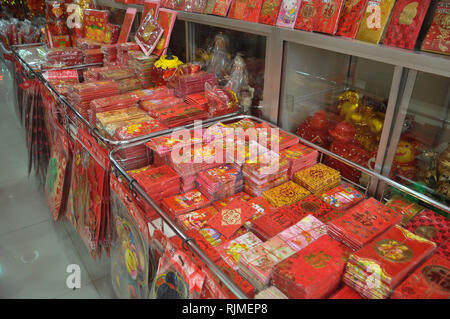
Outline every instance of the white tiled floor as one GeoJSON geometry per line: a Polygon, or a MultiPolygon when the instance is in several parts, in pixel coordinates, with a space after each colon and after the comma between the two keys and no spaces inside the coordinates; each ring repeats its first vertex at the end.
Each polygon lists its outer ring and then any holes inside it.
{"type": "Polygon", "coordinates": [[[15,94],[13,90],[13,81],[4,63],[0,60],[0,72],[4,75],[0,85],[0,298],[71,298],[76,299],[115,298],[110,281],[110,265],[109,258],[103,257],[97,262],[92,259],[77,234],[68,222],[54,223],[51,218],[43,190],[34,177],[33,172],[28,178],[27,169],[27,154],[24,133],[15,110],[15,94]],[[81,289],[71,290],[66,285],[67,274],[66,269],[69,264],[79,264],[81,271],[81,289]]]}

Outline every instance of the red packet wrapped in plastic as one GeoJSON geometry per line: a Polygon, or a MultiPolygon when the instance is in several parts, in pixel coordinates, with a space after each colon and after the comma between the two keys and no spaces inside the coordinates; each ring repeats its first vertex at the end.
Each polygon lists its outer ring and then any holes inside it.
{"type": "Polygon", "coordinates": [[[259,23],[270,25],[275,25],[276,23],[280,7],[282,1],[280,0],[263,0],[260,14],[259,19],[259,23]]]}
{"type": "Polygon", "coordinates": [[[209,200],[198,190],[194,190],[188,192],[163,199],[162,203],[162,207],[166,210],[166,212],[172,216],[177,216],[195,210],[202,208],[210,204],[209,200]]]}
{"type": "Polygon", "coordinates": [[[338,29],[335,35],[337,35],[354,39],[355,38],[365,10],[366,5],[368,0],[360,0],[356,2],[356,4],[354,0],[346,0],[343,7],[341,16],[339,20],[338,29]]]}
{"type": "Polygon", "coordinates": [[[321,0],[321,3],[319,9],[320,10],[315,24],[313,30],[313,31],[318,32],[326,33],[334,35],[338,28],[338,23],[344,0],[321,0]]]}
{"type": "Polygon", "coordinates": [[[176,216],[178,223],[186,230],[199,230],[205,226],[210,218],[217,214],[217,210],[212,206],[208,206],[194,211],[176,216]]]}
{"type": "Polygon", "coordinates": [[[228,238],[232,237],[232,236],[255,212],[255,210],[245,202],[238,199],[236,199],[222,209],[218,210],[218,214],[216,215],[208,221],[208,225],[218,231],[223,235],[228,238]]]}
{"type": "Polygon", "coordinates": [[[231,3],[231,5],[228,14],[228,18],[236,19],[240,20],[244,20],[247,14],[247,10],[248,0],[236,0],[231,3]]]}
{"type": "Polygon", "coordinates": [[[299,10],[300,4],[301,4],[301,0],[282,0],[281,6],[280,7],[276,25],[280,27],[291,28],[293,28],[296,21],[299,10]]]}
{"type": "Polygon", "coordinates": [[[167,129],[167,127],[163,125],[156,120],[152,119],[152,120],[140,123],[122,127],[116,129],[115,137],[121,140],[131,139],[135,137],[149,134],[155,132],[167,129]]]}
{"type": "Polygon", "coordinates": [[[215,0],[215,3],[213,9],[211,13],[214,15],[221,16],[226,16],[228,12],[230,5],[232,1],[230,0],[215,0]]]}
{"type": "Polygon", "coordinates": [[[157,22],[164,30],[163,34],[157,44],[153,53],[156,55],[160,56],[165,54],[168,46],[169,46],[172,31],[176,18],[177,12],[172,10],[164,9],[160,9],[157,22]]]}
{"type": "MultiPolygon", "coordinates": [[[[160,6],[160,2],[159,0],[153,1],[155,0],[145,0],[144,5],[142,17],[144,17],[144,18],[149,14],[156,20],[157,20],[160,6]]],[[[144,21],[144,19],[142,19],[141,24],[141,26],[144,21]]]]}
{"type": "Polygon", "coordinates": [[[450,299],[449,283],[450,265],[450,261],[437,255],[434,255],[420,267],[395,289],[390,299],[450,299]]]}
{"type": "Polygon", "coordinates": [[[127,8],[125,15],[124,21],[123,21],[121,29],[117,43],[126,43],[128,40],[129,35],[137,10],[136,8],[127,8]]]}
{"type": "Polygon", "coordinates": [[[356,290],[363,296],[367,298],[385,298],[389,297],[394,289],[426,258],[434,251],[436,245],[432,242],[414,234],[397,225],[392,228],[368,244],[356,253],[350,255],[344,278],[345,283],[356,290]]]}
{"type": "Polygon", "coordinates": [[[420,30],[431,1],[429,0],[400,0],[395,3],[391,20],[388,27],[386,36],[383,42],[383,45],[398,47],[412,50],[413,49],[419,35],[420,30]]]}
{"type": "Polygon", "coordinates": [[[144,19],[141,25],[137,31],[135,36],[135,40],[142,50],[146,56],[149,56],[155,49],[161,38],[163,34],[164,30],[157,21],[152,15],[148,14],[144,19]]]}
{"type": "Polygon", "coordinates": [[[183,11],[189,12],[202,13],[203,13],[206,7],[208,0],[185,0],[183,11]]]}
{"type": "Polygon", "coordinates": [[[372,198],[369,198],[347,210],[344,215],[335,219],[328,223],[328,234],[332,237],[339,241],[341,241],[346,245],[354,250],[358,250],[372,240],[394,225],[400,222],[402,215],[399,213],[394,211],[372,198]]]}
{"type": "Polygon", "coordinates": [[[108,23],[108,11],[104,10],[88,9],[84,9],[84,21],[86,38],[103,43],[105,39],[106,31],[106,26],[108,23]]]}
{"type": "Polygon", "coordinates": [[[349,185],[344,183],[324,193],[320,196],[323,202],[327,203],[331,207],[337,210],[341,209],[344,210],[356,204],[364,199],[364,195],[349,185]]]}
{"type": "Polygon", "coordinates": [[[217,248],[222,258],[229,266],[235,270],[238,270],[237,264],[239,260],[240,255],[245,252],[249,250],[253,247],[257,245],[262,244],[262,241],[251,232],[248,232],[236,238],[225,243],[217,248]]]}
{"type": "Polygon", "coordinates": [[[168,243],[164,254],[159,262],[157,273],[150,292],[150,297],[154,299],[190,299],[199,298],[202,290],[205,278],[204,274],[187,254],[180,248],[170,243],[168,243]]]}
{"type": "Polygon", "coordinates": [[[432,211],[427,209],[423,211],[408,222],[409,223],[404,227],[415,234],[434,242],[439,246],[443,243],[449,238],[450,232],[450,222],[447,218],[432,211]]]}
{"type": "Polygon", "coordinates": [[[448,55],[450,54],[450,38],[448,32],[448,21],[450,14],[450,3],[446,1],[440,1],[437,6],[434,13],[432,23],[427,33],[422,45],[421,50],[426,51],[438,53],[448,55]]]}
{"type": "Polygon", "coordinates": [[[303,0],[300,5],[299,11],[296,22],[294,28],[306,31],[312,31],[320,13],[319,8],[320,10],[321,0],[303,0]]]}

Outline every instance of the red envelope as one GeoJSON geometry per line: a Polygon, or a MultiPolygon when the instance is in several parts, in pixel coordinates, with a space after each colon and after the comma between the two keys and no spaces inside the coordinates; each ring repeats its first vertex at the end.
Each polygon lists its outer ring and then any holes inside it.
{"type": "Polygon", "coordinates": [[[256,210],[254,209],[245,202],[239,199],[234,199],[231,203],[224,207],[218,210],[218,214],[217,214],[209,220],[208,225],[218,231],[226,237],[229,238],[254,214],[256,213],[256,210]]]}

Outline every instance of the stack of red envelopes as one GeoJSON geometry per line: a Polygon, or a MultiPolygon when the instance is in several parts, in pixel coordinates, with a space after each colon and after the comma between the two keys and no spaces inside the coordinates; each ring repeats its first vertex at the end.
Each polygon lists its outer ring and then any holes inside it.
{"type": "Polygon", "coordinates": [[[318,299],[327,297],[338,286],[345,268],[345,257],[348,253],[348,249],[343,245],[326,235],[318,239],[308,246],[276,265],[273,274],[273,284],[290,298],[303,299],[318,299]]]}
{"type": "Polygon", "coordinates": [[[177,97],[181,97],[183,98],[190,94],[196,93],[203,92],[205,88],[205,83],[208,83],[213,86],[217,85],[217,80],[215,74],[201,71],[201,72],[180,75],[173,77],[170,81],[168,85],[174,88],[174,93],[177,97]]]}
{"type": "Polygon", "coordinates": [[[208,206],[210,202],[201,192],[197,190],[193,190],[188,192],[170,197],[164,198],[162,202],[162,207],[170,216],[175,217],[182,214],[208,206]]]}
{"type": "Polygon", "coordinates": [[[392,295],[391,299],[450,299],[450,291],[449,287],[450,273],[450,261],[442,257],[434,255],[420,267],[401,284],[395,289],[392,295]]]}
{"type": "Polygon", "coordinates": [[[96,118],[96,127],[106,135],[114,136],[117,129],[121,127],[135,125],[141,123],[146,122],[154,120],[143,111],[137,107],[130,107],[111,111],[103,112],[95,114],[96,118]]]}
{"type": "Polygon", "coordinates": [[[102,45],[101,50],[103,54],[103,63],[105,66],[109,66],[117,63],[117,44],[110,44],[108,45],[102,45]]]}
{"type": "Polygon", "coordinates": [[[168,166],[164,165],[159,167],[151,168],[138,173],[133,176],[134,178],[149,196],[154,200],[156,204],[160,205],[163,198],[164,198],[178,194],[180,186],[180,182],[178,174],[174,170],[168,166]]]}
{"type": "Polygon", "coordinates": [[[335,210],[344,210],[356,204],[364,199],[364,195],[346,183],[342,183],[342,184],[330,190],[325,192],[320,195],[321,199],[335,210]]]}
{"type": "Polygon", "coordinates": [[[289,163],[287,159],[272,151],[269,151],[259,155],[254,159],[248,159],[243,165],[242,170],[244,174],[245,191],[253,196],[261,196],[263,192],[277,186],[282,184],[288,180],[287,175],[288,167],[289,163]]]}
{"type": "Polygon", "coordinates": [[[196,105],[189,105],[182,103],[184,104],[177,105],[168,110],[154,112],[154,116],[158,119],[164,124],[171,128],[174,127],[190,124],[197,120],[204,120],[208,118],[208,114],[205,111],[202,106],[196,105]]]}
{"type": "Polygon", "coordinates": [[[139,99],[139,96],[130,92],[131,93],[117,95],[95,99],[90,102],[89,117],[89,121],[93,124],[95,124],[96,116],[97,113],[116,110],[133,106],[137,107],[137,103],[139,99]]]}
{"type": "Polygon", "coordinates": [[[450,234],[450,220],[428,209],[423,211],[408,222],[409,223],[404,227],[415,234],[419,235],[436,243],[438,247],[448,239],[450,234]]]}
{"type": "Polygon", "coordinates": [[[273,268],[276,264],[289,257],[307,246],[322,236],[326,235],[325,225],[311,215],[309,215],[290,227],[281,232],[260,245],[255,247],[248,252],[241,254],[238,264],[239,270],[245,277],[259,289],[261,289],[269,283],[273,268]]]}
{"type": "Polygon", "coordinates": [[[125,42],[127,43],[122,43],[118,44],[117,53],[117,62],[121,65],[128,65],[129,57],[131,52],[134,51],[141,51],[141,50],[138,44],[134,42],[125,42]]]}
{"type": "Polygon", "coordinates": [[[197,179],[198,189],[202,191],[209,200],[214,201],[223,199],[242,191],[243,187],[243,177],[242,173],[234,168],[230,164],[225,164],[202,171],[198,174],[197,179]]]}
{"type": "Polygon", "coordinates": [[[311,214],[320,220],[321,218],[332,210],[331,206],[324,202],[319,198],[314,195],[311,195],[301,200],[286,207],[286,208],[291,210],[295,212],[301,216],[304,217],[311,214]]]}
{"type": "Polygon", "coordinates": [[[256,213],[252,216],[250,218],[244,225],[246,229],[251,229],[252,225],[252,223],[261,217],[271,212],[276,209],[262,197],[256,197],[249,200],[248,199],[248,204],[256,210],[256,213]]]}
{"type": "Polygon", "coordinates": [[[285,207],[281,208],[275,209],[264,215],[259,218],[252,223],[251,230],[263,240],[265,241],[300,221],[302,218],[302,216],[290,210],[285,207]]]}
{"type": "MultiPolygon", "coordinates": [[[[223,272],[250,298],[254,298],[255,294],[255,288],[244,278],[236,271],[230,267],[223,260],[219,260],[215,263],[220,269],[223,272]]],[[[237,297],[219,280],[219,284],[222,289],[224,289],[227,295],[227,299],[234,299],[237,297]]]]}
{"type": "Polygon", "coordinates": [[[432,242],[414,234],[405,229],[397,225],[392,228],[349,257],[344,278],[345,283],[360,293],[364,297],[370,299],[384,299],[389,297],[394,289],[426,258],[434,251],[436,245],[432,242]]]}
{"type": "Polygon", "coordinates": [[[289,179],[292,179],[294,173],[312,166],[316,164],[318,156],[318,151],[312,148],[306,146],[298,143],[290,147],[284,149],[280,151],[280,155],[284,156],[289,161],[289,165],[288,172],[289,179]]]}
{"type": "Polygon", "coordinates": [[[140,107],[146,111],[151,115],[161,111],[167,110],[176,105],[183,103],[183,100],[174,96],[167,96],[162,98],[156,99],[151,99],[144,101],[140,102],[140,107]]]}
{"type": "Polygon", "coordinates": [[[385,206],[373,198],[369,198],[347,210],[344,215],[335,219],[328,223],[328,234],[335,239],[343,243],[355,251],[359,249],[384,232],[401,221],[402,215],[385,206]]]}
{"type": "Polygon", "coordinates": [[[93,49],[88,49],[83,51],[83,63],[86,64],[102,63],[103,61],[103,54],[101,49],[100,48],[97,48],[93,49]]]}
{"type": "Polygon", "coordinates": [[[134,78],[135,76],[134,72],[133,72],[127,68],[121,68],[111,67],[113,68],[104,69],[97,73],[100,80],[114,80],[116,81],[125,79],[130,78],[134,78]]]}
{"type": "Polygon", "coordinates": [[[202,93],[196,93],[187,95],[184,100],[188,104],[195,104],[203,106],[206,108],[208,102],[204,92],[200,92],[202,93]]]}
{"type": "MultiPolygon", "coordinates": [[[[138,124],[130,125],[117,128],[115,133],[115,137],[120,140],[124,140],[133,138],[138,136],[147,135],[151,133],[167,129],[167,128],[155,119],[152,118],[148,121],[142,122],[138,124]]],[[[146,148],[144,144],[144,148],[146,148]]]]}
{"type": "Polygon", "coordinates": [[[135,51],[130,53],[129,54],[129,62],[128,64],[133,70],[142,86],[142,87],[146,88],[152,86],[153,82],[151,76],[152,69],[154,64],[158,57],[154,55],[147,56],[141,51],[135,51]]]}
{"type": "Polygon", "coordinates": [[[358,292],[357,292],[353,289],[350,287],[346,285],[344,285],[344,287],[339,290],[333,295],[328,299],[362,299],[358,292]]]}
{"type": "Polygon", "coordinates": [[[222,259],[232,268],[236,270],[238,269],[237,265],[239,261],[240,255],[251,249],[257,245],[262,244],[262,241],[251,232],[246,232],[246,233],[217,247],[222,259]]]}
{"type": "Polygon", "coordinates": [[[137,90],[142,89],[142,85],[140,81],[140,80],[135,77],[130,77],[132,78],[127,78],[119,80],[116,80],[116,81],[119,85],[119,91],[121,94],[137,90]]]}
{"type": "Polygon", "coordinates": [[[100,98],[111,96],[119,94],[119,87],[117,83],[113,81],[96,81],[94,82],[82,83],[74,85],[70,90],[69,95],[69,99],[72,104],[76,107],[81,114],[87,118],[88,116],[87,112],[89,111],[90,101],[100,98]]]}
{"type": "Polygon", "coordinates": [[[208,206],[206,207],[183,214],[176,216],[178,223],[186,230],[199,230],[205,226],[210,218],[217,214],[217,210],[212,206],[208,206]]]}

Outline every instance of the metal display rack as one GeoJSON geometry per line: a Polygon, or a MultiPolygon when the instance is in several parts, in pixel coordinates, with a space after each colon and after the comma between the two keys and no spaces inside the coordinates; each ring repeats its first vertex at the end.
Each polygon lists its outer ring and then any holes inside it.
{"type": "MultiPolygon", "coordinates": [[[[288,46],[294,44],[336,54],[347,55],[350,65],[353,59],[363,59],[384,64],[393,68],[393,72],[388,95],[385,117],[374,165],[374,171],[386,177],[390,174],[394,159],[397,145],[400,139],[403,123],[412,98],[415,82],[419,72],[423,72],[433,75],[450,78],[450,56],[374,44],[353,39],[294,29],[290,29],[211,15],[177,11],[177,20],[185,22],[186,38],[186,51],[193,50],[195,40],[194,25],[217,27],[265,37],[266,42],[264,78],[263,107],[263,117],[273,123],[282,126],[280,113],[284,106],[282,92],[285,85],[286,72],[289,70],[287,64],[288,46]]],[[[133,7],[142,13],[143,5],[129,5],[116,2],[112,0],[96,0],[97,5],[124,10],[128,7],[133,7]]],[[[385,184],[379,180],[370,185],[370,192],[381,196],[385,191],[385,184]]],[[[450,106],[450,86],[448,90],[447,111],[450,106]]],[[[187,57],[194,55],[190,52],[187,57]]]]}
{"type": "MultiPolygon", "coordinates": [[[[151,138],[145,140],[120,146],[118,146],[109,153],[109,157],[112,164],[112,173],[121,180],[126,182],[132,193],[138,195],[155,210],[162,219],[183,241],[214,273],[238,298],[246,299],[247,297],[214,263],[198,246],[193,239],[187,236],[184,232],[166,213],[160,206],[155,203],[139,184],[139,183],[128,174],[124,165],[127,159],[118,157],[118,152],[121,150],[134,147],[148,142],[151,138]]],[[[434,207],[450,213],[450,208],[420,193],[402,185],[386,177],[350,161],[300,137],[300,142],[317,150],[320,154],[319,158],[323,159],[324,156],[328,156],[340,161],[370,176],[370,183],[381,181],[389,185],[434,207]]],[[[277,128],[277,126],[265,120],[256,117],[245,115],[241,115],[228,118],[222,123],[232,122],[244,119],[249,119],[261,123],[269,124],[272,128],[277,128]]],[[[370,188],[357,185],[356,186],[363,189],[366,197],[370,196],[382,201],[384,196],[373,196],[370,192],[370,188]]],[[[205,128],[216,123],[210,122],[201,127],[205,128]]],[[[183,129],[190,129],[190,126],[176,128],[176,130],[183,129]]],[[[172,133],[167,133],[158,135],[161,136],[169,135],[172,133]]],[[[291,136],[297,136],[286,131],[291,136]]]]}
{"type": "MultiPolygon", "coordinates": [[[[67,67],[47,69],[42,71],[33,68],[22,58],[18,52],[20,49],[39,46],[43,44],[38,43],[36,44],[31,44],[15,46],[12,47],[12,52],[15,57],[29,74],[40,81],[57,99],[57,101],[63,105],[73,113],[76,117],[86,128],[93,137],[106,146],[112,149],[114,146],[127,144],[140,141],[152,137],[171,132],[171,129],[168,129],[140,136],[128,139],[119,140],[111,139],[102,135],[99,130],[84,117],[79,112],[70,102],[55,89],[43,75],[43,71],[54,70],[59,70],[72,69],[81,70],[90,67],[102,65],[102,63],[86,64],[67,67]]],[[[238,112],[228,114],[205,120],[206,123],[234,116],[240,113],[238,112]]]]}

